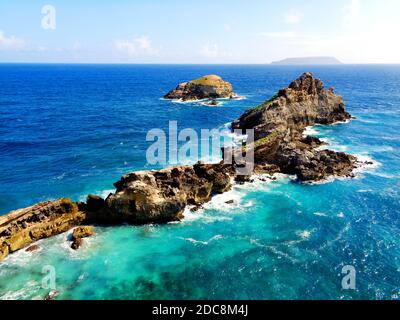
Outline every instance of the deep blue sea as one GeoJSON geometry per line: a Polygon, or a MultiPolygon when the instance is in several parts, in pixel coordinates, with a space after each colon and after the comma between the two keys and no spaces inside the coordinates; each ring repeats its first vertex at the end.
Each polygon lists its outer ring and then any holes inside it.
{"type": "Polygon", "coordinates": [[[66,234],[39,241],[40,251],[33,253],[19,251],[0,263],[0,299],[43,299],[50,290],[42,286],[44,266],[52,266],[56,274],[57,299],[397,299],[400,294],[400,66],[332,66],[328,67],[150,65],[58,65],[0,64],[0,214],[45,200],[61,197],[83,200],[88,193],[105,195],[113,190],[113,184],[126,172],[154,168],[146,163],[146,133],[152,128],[167,128],[169,120],[177,120],[179,129],[222,128],[249,108],[258,105],[306,71],[311,71],[344,97],[348,111],[357,118],[347,124],[311,127],[308,132],[327,140],[333,149],[345,151],[374,161],[374,165],[359,172],[356,179],[339,179],[316,185],[302,185],[283,175],[273,182],[260,182],[235,187],[232,191],[216,197],[198,213],[187,213],[186,219],[178,224],[97,228],[95,236],[87,240],[83,248],[75,252],[70,249],[66,234]],[[234,84],[235,91],[247,99],[238,101],[226,101],[218,107],[176,103],[159,99],[178,83],[213,73],[234,84]],[[342,289],[343,266],[353,266],[356,272],[356,290],[342,289]],[[226,204],[226,200],[235,200],[233,204],[226,204]]]}

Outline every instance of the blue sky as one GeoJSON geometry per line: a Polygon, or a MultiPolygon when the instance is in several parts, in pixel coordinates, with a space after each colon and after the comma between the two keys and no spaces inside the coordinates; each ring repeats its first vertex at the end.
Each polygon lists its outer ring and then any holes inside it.
{"type": "Polygon", "coordinates": [[[46,1],[28,0],[0,0],[0,62],[70,62],[93,63],[267,63],[289,57],[316,56],[334,56],[346,63],[400,63],[399,18],[400,0],[337,0],[333,1],[315,0],[282,0],[278,1],[258,0],[118,0],[111,1],[99,0],[50,0],[46,1]],[[41,12],[44,5],[52,5],[55,10],[55,29],[44,29],[41,22],[46,15],[41,12]]]}

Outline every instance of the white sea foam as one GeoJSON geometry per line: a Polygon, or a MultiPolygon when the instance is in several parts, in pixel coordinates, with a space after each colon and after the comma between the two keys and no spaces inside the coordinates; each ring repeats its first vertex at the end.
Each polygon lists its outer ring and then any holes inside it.
{"type": "MultiPolygon", "coordinates": [[[[334,239],[330,240],[329,240],[321,246],[320,246],[319,250],[323,250],[330,246],[334,243],[342,239],[343,236],[350,230],[351,224],[350,222],[347,222],[343,228],[343,229],[340,230],[338,234],[334,239]]],[[[341,218],[345,217],[344,216],[341,212],[342,216],[339,217],[341,218]]]]}
{"type": "Polygon", "coordinates": [[[316,216],[322,217],[326,217],[327,215],[325,213],[319,212],[314,212],[313,214],[316,216]]]}
{"type": "Polygon", "coordinates": [[[321,133],[317,130],[316,126],[308,126],[308,128],[307,126],[303,132],[303,136],[319,136],[321,133]]]}
{"type": "Polygon", "coordinates": [[[217,101],[216,104],[210,104],[210,102],[201,102],[200,105],[205,106],[211,107],[215,107],[223,105],[224,103],[220,101],[217,101]]]}
{"type": "Polygon", "coordinates": [[[231,100],[235,100],[238,101],[245,100],[248,98],[246,96],[238,96],[235,98],[231,100]]]}
{"type": "Polygon", "coordinates": [[[216,235],[206,241],[202,241],[191,238],[184,238],[180,237],[179,239],[180,239],[196,244],[200,244],[207,245],[212,242],[215,241],[222,239],[224,237],[221,235],[216,235]]]}
{"type": "MultiPolygon", "coordinates": [[[[210,101],[212,99],[201,99],[189,100],[185,101],[182,99],[170,99],[160,98],[160,100],[169,101],[173,102],[171,103],[186,104],[198,104],[204,102],[210,101]]],[[[220,98],[214,100],[221,101],[237,101],[244,100],[247,98],[244,96],[238,96],[232,99],[228,97],[229,98],[220,98]]]]}
{"type": "Polygon", "coordinates": [[[354,119],[355,121],[355,118],[351,118],[349,119],[348,119],[344,121],[338,121],[330,125],[336,126],[335,125],[347,124],[353,121],[354,119]]]}
{"type": "Polygon", "coordinates": [[[312,231],[306,230],[302,231],[297,232],[297,235],[301,238],[305,240],[310,238],[311,237],[312,231]]]}
{"type": "Polygon", "coordinates": [[[331,138],[327,138],[325,137],[319,139],[325,143],[325,145],[322,145],[315,150],[326,150],[328,146],[330,148],[328,149],[339,152],[344,152],[348,150],[348,146],[344,145],[342,145],[336,142],[335,139],[331,138]]]}
{"type": "Polygon", "coordinates": [[[232,146],[228,143],[233,142],[234,145],[238,145],[239,142],[246,140],[248,136],[244,134],[239,134],[233,131],[232,130],[231,122],[228,122],[219,128],[221,132],[222,135],[225,139],[229,146],[232,146]]]}
{"type": "Polygon", "coordinates": [[[359,162],[360,163],[359,167],[354,170],[355,175],[356,174],[360,174],[366,171],[371,171],[376,169],[380,167],[381,165],[381,163],[375,160],[370,156],[367,154],[356,154],[355,156],[359,162]]]}
{"type": "MultiPolygon", "coordinates": [[[[260,242],[258,239],[249,239],[249,242],[253,245],[269,250],[270,252],[278,257],[278,259],[282,258],[282,257],[294,263],[298,263],[298,260],[292,257],[288,254],[278,249],[277,246],[271,245],[265,245],[261,243],[260,242]]],[[[292,245],[295,242],[290,242],[290,244],[288,242],[287,244],[292,245]]],[[[305,241],[303,240],[305,239],[301,240],[299,241],[305,241]]]]}
{"type": "Polygon", "coordinates": [[[254,200],[245,200],[246,195],[250,192],[254,191],[261,192],[265,192],[269,191],[271,182],[276,181],[286,182],[295,179],[295,177],[282,174],[276,174],[272,176],[268,175],[255,175],[251,177],[252,182],[249,182],[242,184],[233,183],[233,188],[229,191],[215,196],[201,208],[196,211],[192,210],[196,207],[188,206],[183,213],[185,218],[182,222],[191,222],[197,220],[207,223],[218,221],[231,220],[233,215],[242,213],[255,205],[254,200]],[[215,211],[220,214],[215,215],[215,211]]]}
{"type": "Polygon", "coordinates": [[[373,192],[373,190],[369,189],[361,189],[356,191],[358,192],[356,193],[366,193],[373,192]]]}
{"type": "Polygon", "coordinates": [[[388,152],[392,152],[396,150],[391,146],[387,146],[386,145],[382,146],[374,147],[373,150],[374,152],[383,153],[388,152]]]}
{"type": "Polygon", "coordinates": [[[26,285],[26,286],[19,290],[15,291],[10,291],[0,296],[0,300],[21,300],[29,298],[32,294],[40,290],[42,286],[38,283],[34,281],[29,281],[26,285]]]}
{"type": "MultiPolygon", "coordinates": [[[[110,193],[114,193],[115,191],[115,189],[107,189],[103,190],[100,190],[90,193],[97,196],[99,196],[104,199],[106,199],[109,195],[110,193]]],[[[87,197],[87,194],[84,194],[79,197],[78,201],[85,202],[87,197]]]]}

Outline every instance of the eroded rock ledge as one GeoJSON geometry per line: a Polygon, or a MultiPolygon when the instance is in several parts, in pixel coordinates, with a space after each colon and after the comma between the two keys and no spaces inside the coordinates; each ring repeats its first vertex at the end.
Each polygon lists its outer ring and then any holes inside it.
{"type": "MultiPolygon", "coordinates": [[[[182,219],[184,210],[188,205],[199,206],[211,200],[212,195],[228,191],[232,186],[233,181],[243,182],[250,181],[250,177],[236,176],[236,164],[226,164],[222,162],[218,164],[205,164],[199,163],[193,166],[179,166],[157,171],[144,171],[127,174],[115,183],[116,191],[105,199],[95,196],[89,195],[85,203],[62,199],[40,203],[28,208],[18,210],[0,217],[0,259],[41,239],[65,232],[77,226],[94,224],[107,225],[126,223],[134,224],[165,223],[182,219]]],[[[232,129],[255,129],[256,142],[249,147],[254,147],[254,172],[269,174],[278,173],[296,174],[300,181],[319,181],[330,176],[353,176],[353,170],[360,165],[355,157],[347,154],[323,149],[323,142],[316,138],[303,135],[305,127],[316,124],[330,124],[352,118],[345,110],[342,98],[334,93],[333,89],[325,90],[322,82],[309,73],[305,73],[287,88],[280,90],[276,96],[257,107],[250,110],[232,124],[232,129]]]]}

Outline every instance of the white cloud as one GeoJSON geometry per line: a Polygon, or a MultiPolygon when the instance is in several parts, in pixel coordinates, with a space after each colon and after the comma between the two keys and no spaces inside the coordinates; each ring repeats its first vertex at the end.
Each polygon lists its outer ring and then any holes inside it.
{"type": "Polygon", "coordinates": [[[77,41],[73,43],[72,48],[73,51],[80,51],[82,49],[82,45],[81,42],[77,41]]]}
{"type": "Polygon", "coordinates": [[[358,18],[360,16],[361,8],[361,4],[360,0],[347,0],[350,2],[344,7],[343,12],[344,10],[344,22],[347,24],[352,23],[354,19],[358,18]]]}
{"type": "Polygon", "coordinates": [[[260,36],[272,38],[288,39],[301,38],[305,36],[303,35],[301,35],[294,32],[261,32],[256,35],[260,36]]]}
{"type": "Polygon", "coordinates": [[[233,29],[232,28],[230,24],[226,24],[224,26],[224,30],[227,32],[229,32],[233,29]]]}
{"type": "Polygon", "coordinates": [[[295,24],[299,23],[302,19],[303,17],[301,13],[296,11],[291,11],[284,14],[284,21],[287,23],[291,24],[295,24]]]}
{"type": "Polygon", "coordinates": [[[37,52],[45,52],[50,50],[45,46],[40,46],[42,45],[36,47],[36,49],[37,52]]]}
{"type": "Polygon", "coordinates": [[[231,53],[227,52],[221,50],[217,44],[212,44],[208,43],[201,47],[200,52],[201,55],[207,58],[218,58],[231,57],[232,55],[231,53]]]}
{"type": "Polygon", "coordinates": [[[153,49],[153,48],[150,40],[145,36],[141,36],[130,40],[115,40],[114,43],[115,48],[120,51],[123,52],[127,53],[130,57],[139,56],[153,54],[157,51],[153,49]]]}
{"type": "Polygon", "coordinates": [[[151,42],[150,41],[146,36],[142,36],[140,37],[135,39],[135,41],[137,44],[140,50],[142,50],[147,51],[152,50],[151,42]]]}
{"type": "Polygon", "coordinates": [[[24,45],[25,47],[25,42],[21,39],[16,38],[15,36],[11,36],[7,37],[1,29],[0,31],[0,50],[7,51],[17,51],[23,49],[24,45]]]}

